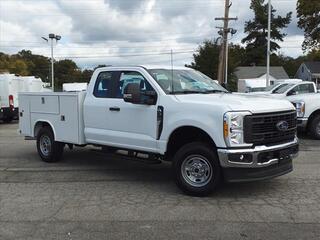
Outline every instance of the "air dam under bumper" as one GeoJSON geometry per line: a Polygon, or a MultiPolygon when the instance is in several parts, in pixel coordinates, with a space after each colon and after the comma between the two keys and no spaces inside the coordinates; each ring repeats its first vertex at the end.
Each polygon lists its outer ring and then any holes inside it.
{"type": "Polygon", "coordinates": [[[230,182],[242,182],[263,180],[273,178],[290,172],[293,170],[292,159],[298,156],[299,146],[297,138],[292,142],[271,146],[258,146],[248,149],[218,149],[219,160],[223,170],[225,181],[230,182]]]}

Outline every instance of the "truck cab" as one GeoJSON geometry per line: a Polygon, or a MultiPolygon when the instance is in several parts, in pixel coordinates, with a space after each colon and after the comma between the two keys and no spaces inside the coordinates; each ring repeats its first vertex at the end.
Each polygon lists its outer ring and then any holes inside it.
{"type": "Polygon", "coordinates": [[[298,82],[294,83],[295,82],[287,83],[283,83],[278,87],[271,92],[270,95],[273,97],[283,98],[285,97],[302,94],[313,93],[317,93],[317,89],[315,84],[313,82],[307,81],[300,81],[302,82],[298,82]]]}
{"type": "Polygon", "coordinates": [[[83,146],[88,144],[114,150],[126,150],[129,156],[137,157],[141,152],[159,160],[172,162],[177,185],[187,194],[202,196],[213,192],[222,180],[231,182],[255,181],[279,176],[291,172],[293,168],[292,160],[298,154],[298,141],[296,137],[296,114],[294,106],[287,101],[232,94],[208,77],[194,70],[185,67],[147,66],[123,66],[119,67],[107,67],[96,69],[85,92],[63,93],[21,93],[19,97],[25,103],[20,112],[20,133],[28,137],[36,139],[38,152],[41,158],[48,163],[60,160],[65,145],[83,146]]]}

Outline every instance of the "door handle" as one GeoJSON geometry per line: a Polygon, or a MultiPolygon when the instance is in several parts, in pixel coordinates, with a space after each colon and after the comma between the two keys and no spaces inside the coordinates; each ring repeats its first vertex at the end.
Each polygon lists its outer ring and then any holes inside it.
{"type": "Polygon", "coordinates": [[[114,111],[119,112],[120,110],[120,108],[118,107],[110,107],[109,109],[110,111],[114,111]]]}

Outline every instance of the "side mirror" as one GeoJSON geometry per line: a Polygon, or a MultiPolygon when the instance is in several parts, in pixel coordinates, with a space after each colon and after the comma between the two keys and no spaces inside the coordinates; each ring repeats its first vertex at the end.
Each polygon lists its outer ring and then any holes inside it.
{"type": "Polygon", "coordinates": [[[125,87],[124,92],[123,98],[125,102],[129,102],[135,104],[139,104],[141,103],[141,99],[140,84],[134,83],[130,83],[125,87]]]}

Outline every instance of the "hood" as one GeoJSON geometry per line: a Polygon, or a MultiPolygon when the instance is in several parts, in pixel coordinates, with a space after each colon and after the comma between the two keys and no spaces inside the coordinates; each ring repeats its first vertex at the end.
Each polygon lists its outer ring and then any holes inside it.
{"type": "Polygon", "coordinates": [[[287,100],[275,99],[270,98],[270,95],[266,97],[244,94],[227,94],[224,93],[220,94],[196,94],[176,95],[176,98],[181,102],[199,104],[207,104],[215,106],[218,105],[220,106],[225,104],[227,111],[249,111],[253,113],[261,113],[282,111],[295,110],[294,106],[287,100]]]}

